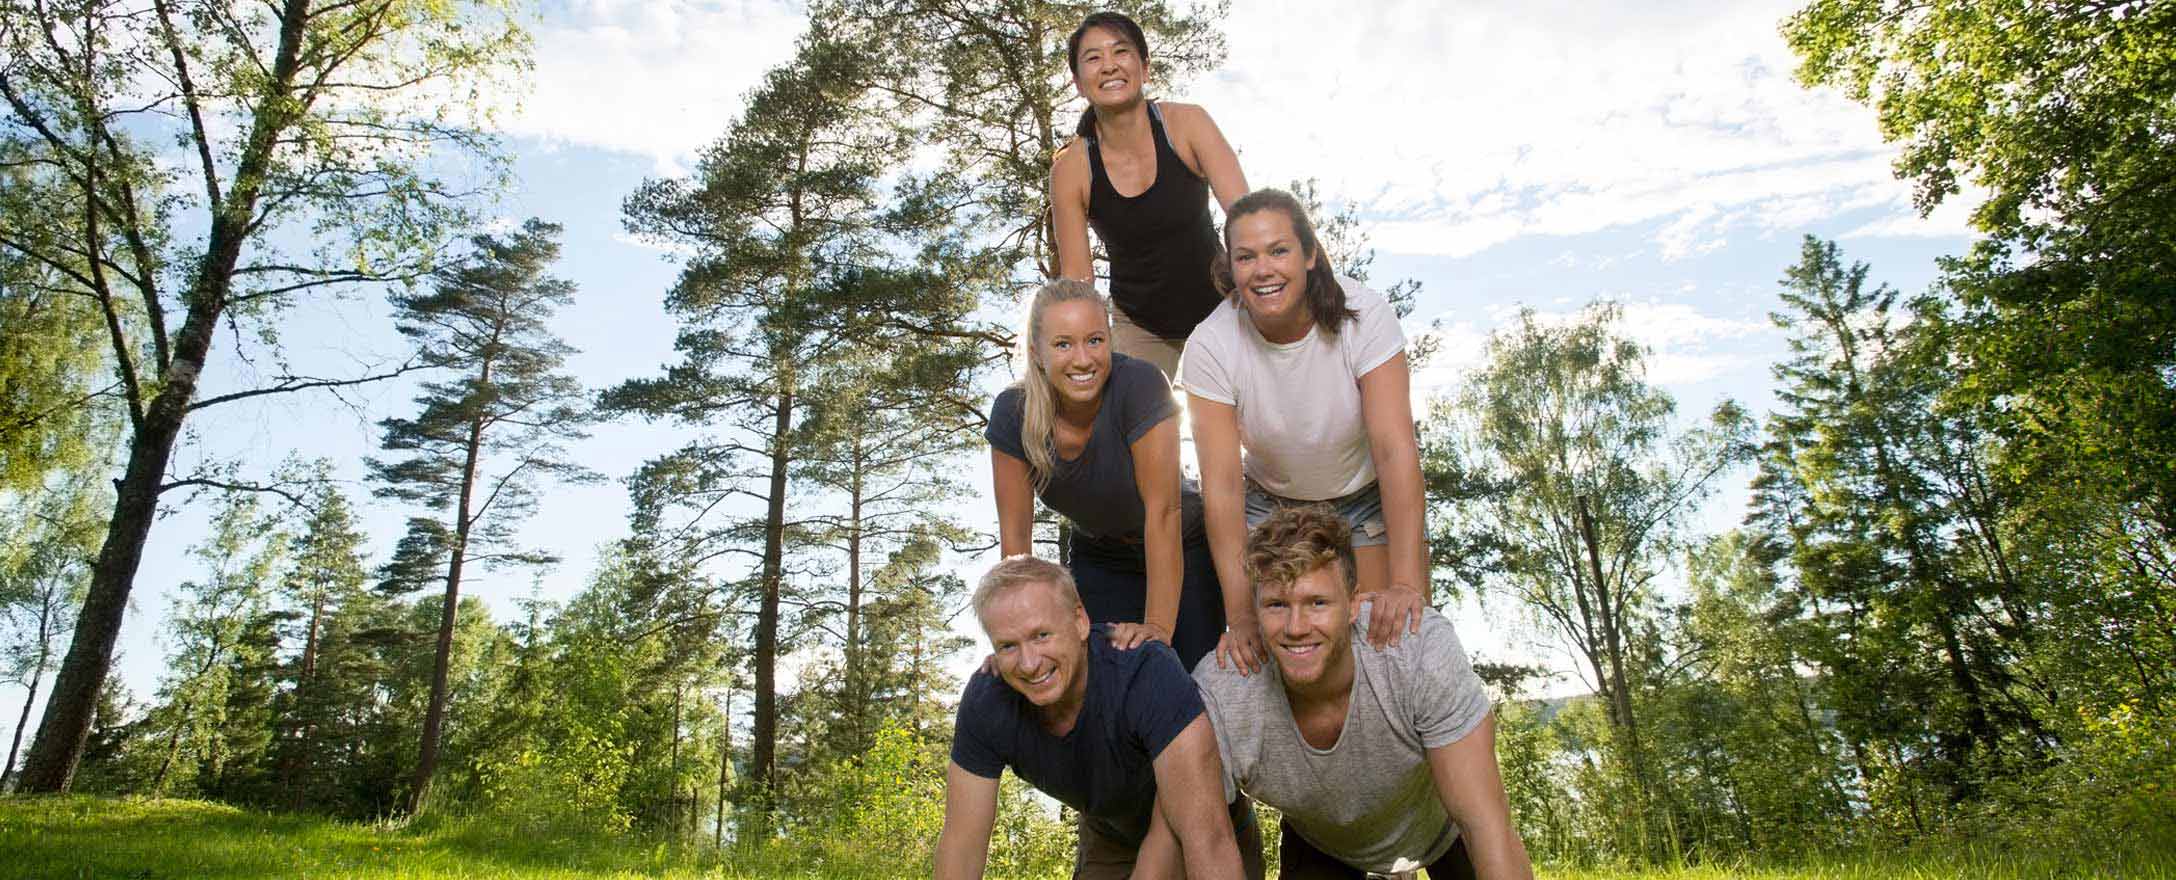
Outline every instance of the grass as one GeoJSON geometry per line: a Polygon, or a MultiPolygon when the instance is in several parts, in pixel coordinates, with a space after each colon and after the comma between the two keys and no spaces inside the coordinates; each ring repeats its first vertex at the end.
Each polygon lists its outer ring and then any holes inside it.
{"type": "MultiPolygon", "coordinates": [[[[926,854],[893,854],[885,874],[794,864],[784,851],[732,854],[722,859],[705,846],[680,847],[634,838],[525,834],[480,821],[422,822],[403,828],[261,813],[195,801],[63,797],[0,799],[0,878],[90,878],[248,880],[297,877],[384,880],[546,880],[550,878],[698,878],[764,880],[842,876],[902,876],[926,871],[926,854]]],[[[1707,866],[1668,870],[1546,869],[1538,873],[1549,880],[1844,880],[1965,878],[1999,880],[2080,877],[2125,877],[2176,880],[2176,830],[2132,849],[2104,853],[2083,839],[2068,847],[2002,842],[1829,855],[1815,864],[1707,866]]]]}

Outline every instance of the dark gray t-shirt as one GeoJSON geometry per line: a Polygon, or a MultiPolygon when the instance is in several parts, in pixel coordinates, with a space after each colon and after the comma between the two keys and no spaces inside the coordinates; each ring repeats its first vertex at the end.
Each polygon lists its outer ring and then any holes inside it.
{"type": "Polygon", "coordinates": [[[1218,739],[1228,798],[1235,788],[1279,810],[1300,836],[1324,853],[1365,871],[1395,874],[1431,864],[1451,848],[1458,835],[1435,788],[1425,751],[1457,742],[1483,723],[1491,703],[1449,621],[1433,609],[1423,613],[1420,631],[1381,651],[1364,639],[1369,605],[1364,605],[1352,633],[1356,671],[1347,718],[1337,742],[1330,749],[1315,749],[1301,737],[1274,662],[1250,677],[1203,657],[1194,673],[1218,739]]]}
{"type": "MultiPolygon", "coordinates": [[[[1084,450],[1074,459],[1054,458],[1054,474],[1039,496],[1044,504],[1071,521],[1085,541],[1076,541],[1076,549],[1087,549],[1102,561],[1138,565],[1145,512],[1136,481],[1131,444],[1160,423],[1175,416],[1178,410],[1165,375],[1149,362],[1113,352],[1104,398],[1084,450]]],[[[1021,440],[1023,392],[1017,386],[1008,388],[995,399],[985,433],[992,448],[1026,462],[1027,457],[1021,440]]],[[[1198,490],[1182,485],[1182,529],[1187,539],[1197,539],[1202,533],[1198,490]]]]}

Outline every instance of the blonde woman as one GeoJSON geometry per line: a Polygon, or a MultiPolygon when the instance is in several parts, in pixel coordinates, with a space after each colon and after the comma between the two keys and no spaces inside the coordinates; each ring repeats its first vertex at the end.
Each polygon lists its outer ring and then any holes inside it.
{"type": "Polygon", "coordinates": [[[1002,552],[1007,557],[1031,552],[1035,498],[1070,521],[1068,564],[1091,622],[1105,625],[1113,643],[1125,649],[1156,640],[1171,646],[1188,669],[1215,645],[1224,628],[1223,608],[1205,535],[1199,494],[1180,479],[1177,407],[1163,373],[1149,362],[1113,352],[1110,307],[1090,283],[1062,278],[1044,285],[1034,296],[1020,337],[1024,375],[996,398],[987,427],[1002,552]]]}

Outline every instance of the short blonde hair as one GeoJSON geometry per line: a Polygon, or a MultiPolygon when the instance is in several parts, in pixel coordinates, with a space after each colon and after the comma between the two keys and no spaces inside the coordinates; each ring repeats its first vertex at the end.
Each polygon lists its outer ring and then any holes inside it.
{"type": "Polygon", "coordinates": [[[1065,567],[1026,553],[1005,558],[981,577],[971,600],[978,622],[983,621],[988,607],[1003,596],[1022,586],[1030,584],[1048,584],[1067,602],[1069,608],[1080,608],[1081,604],[1074,579],[1065,567]]]}
{"type": "Polygon", "coordinates": [[[1266,585],[1287,586],[1304,576],[1333,563],[1339,565],[1348,595],[1357,587],[1357,575],[1350,528],[1344,518],[1321,503],[1280,508],[1250,531],[1244,555],[1245,572],[1256,591],[1266,585]]]}

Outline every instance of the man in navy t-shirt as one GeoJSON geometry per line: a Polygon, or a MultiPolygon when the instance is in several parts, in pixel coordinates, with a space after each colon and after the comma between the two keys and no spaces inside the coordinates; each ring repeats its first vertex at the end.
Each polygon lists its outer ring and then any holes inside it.
{"type": "Polygon", "coordinates": [[[1167,646],[1153,641],[1131,650],[1116,649],[1090,624],[1069,574],[1060,566],[1025,555],[1004,560],[981,579],[973,604],[992,645],[994,671],[977,672],[960,700],[947,779],[946,816],[934,859],[937,880],[973,880],[983,875],[995,815],[999,779],[1006,766],[1034,787],[1080,812],[1075,878],[1127,877],[1137,862],[1151,873],[1184,864],[1185,876],[1199,880],[1260,876],[1259,862],[1243,863],[1225,800],[1216,741],[1193,681],[1167,646]],[[1157,840],[1156,850],[1140,852],[1143,839],[1157,840]],[[1151,824],[1168,828],[1169,834],[1148,835],[1151,824]],[[1180,858],[1165,850],[1175,838],[1180,858]]]}

